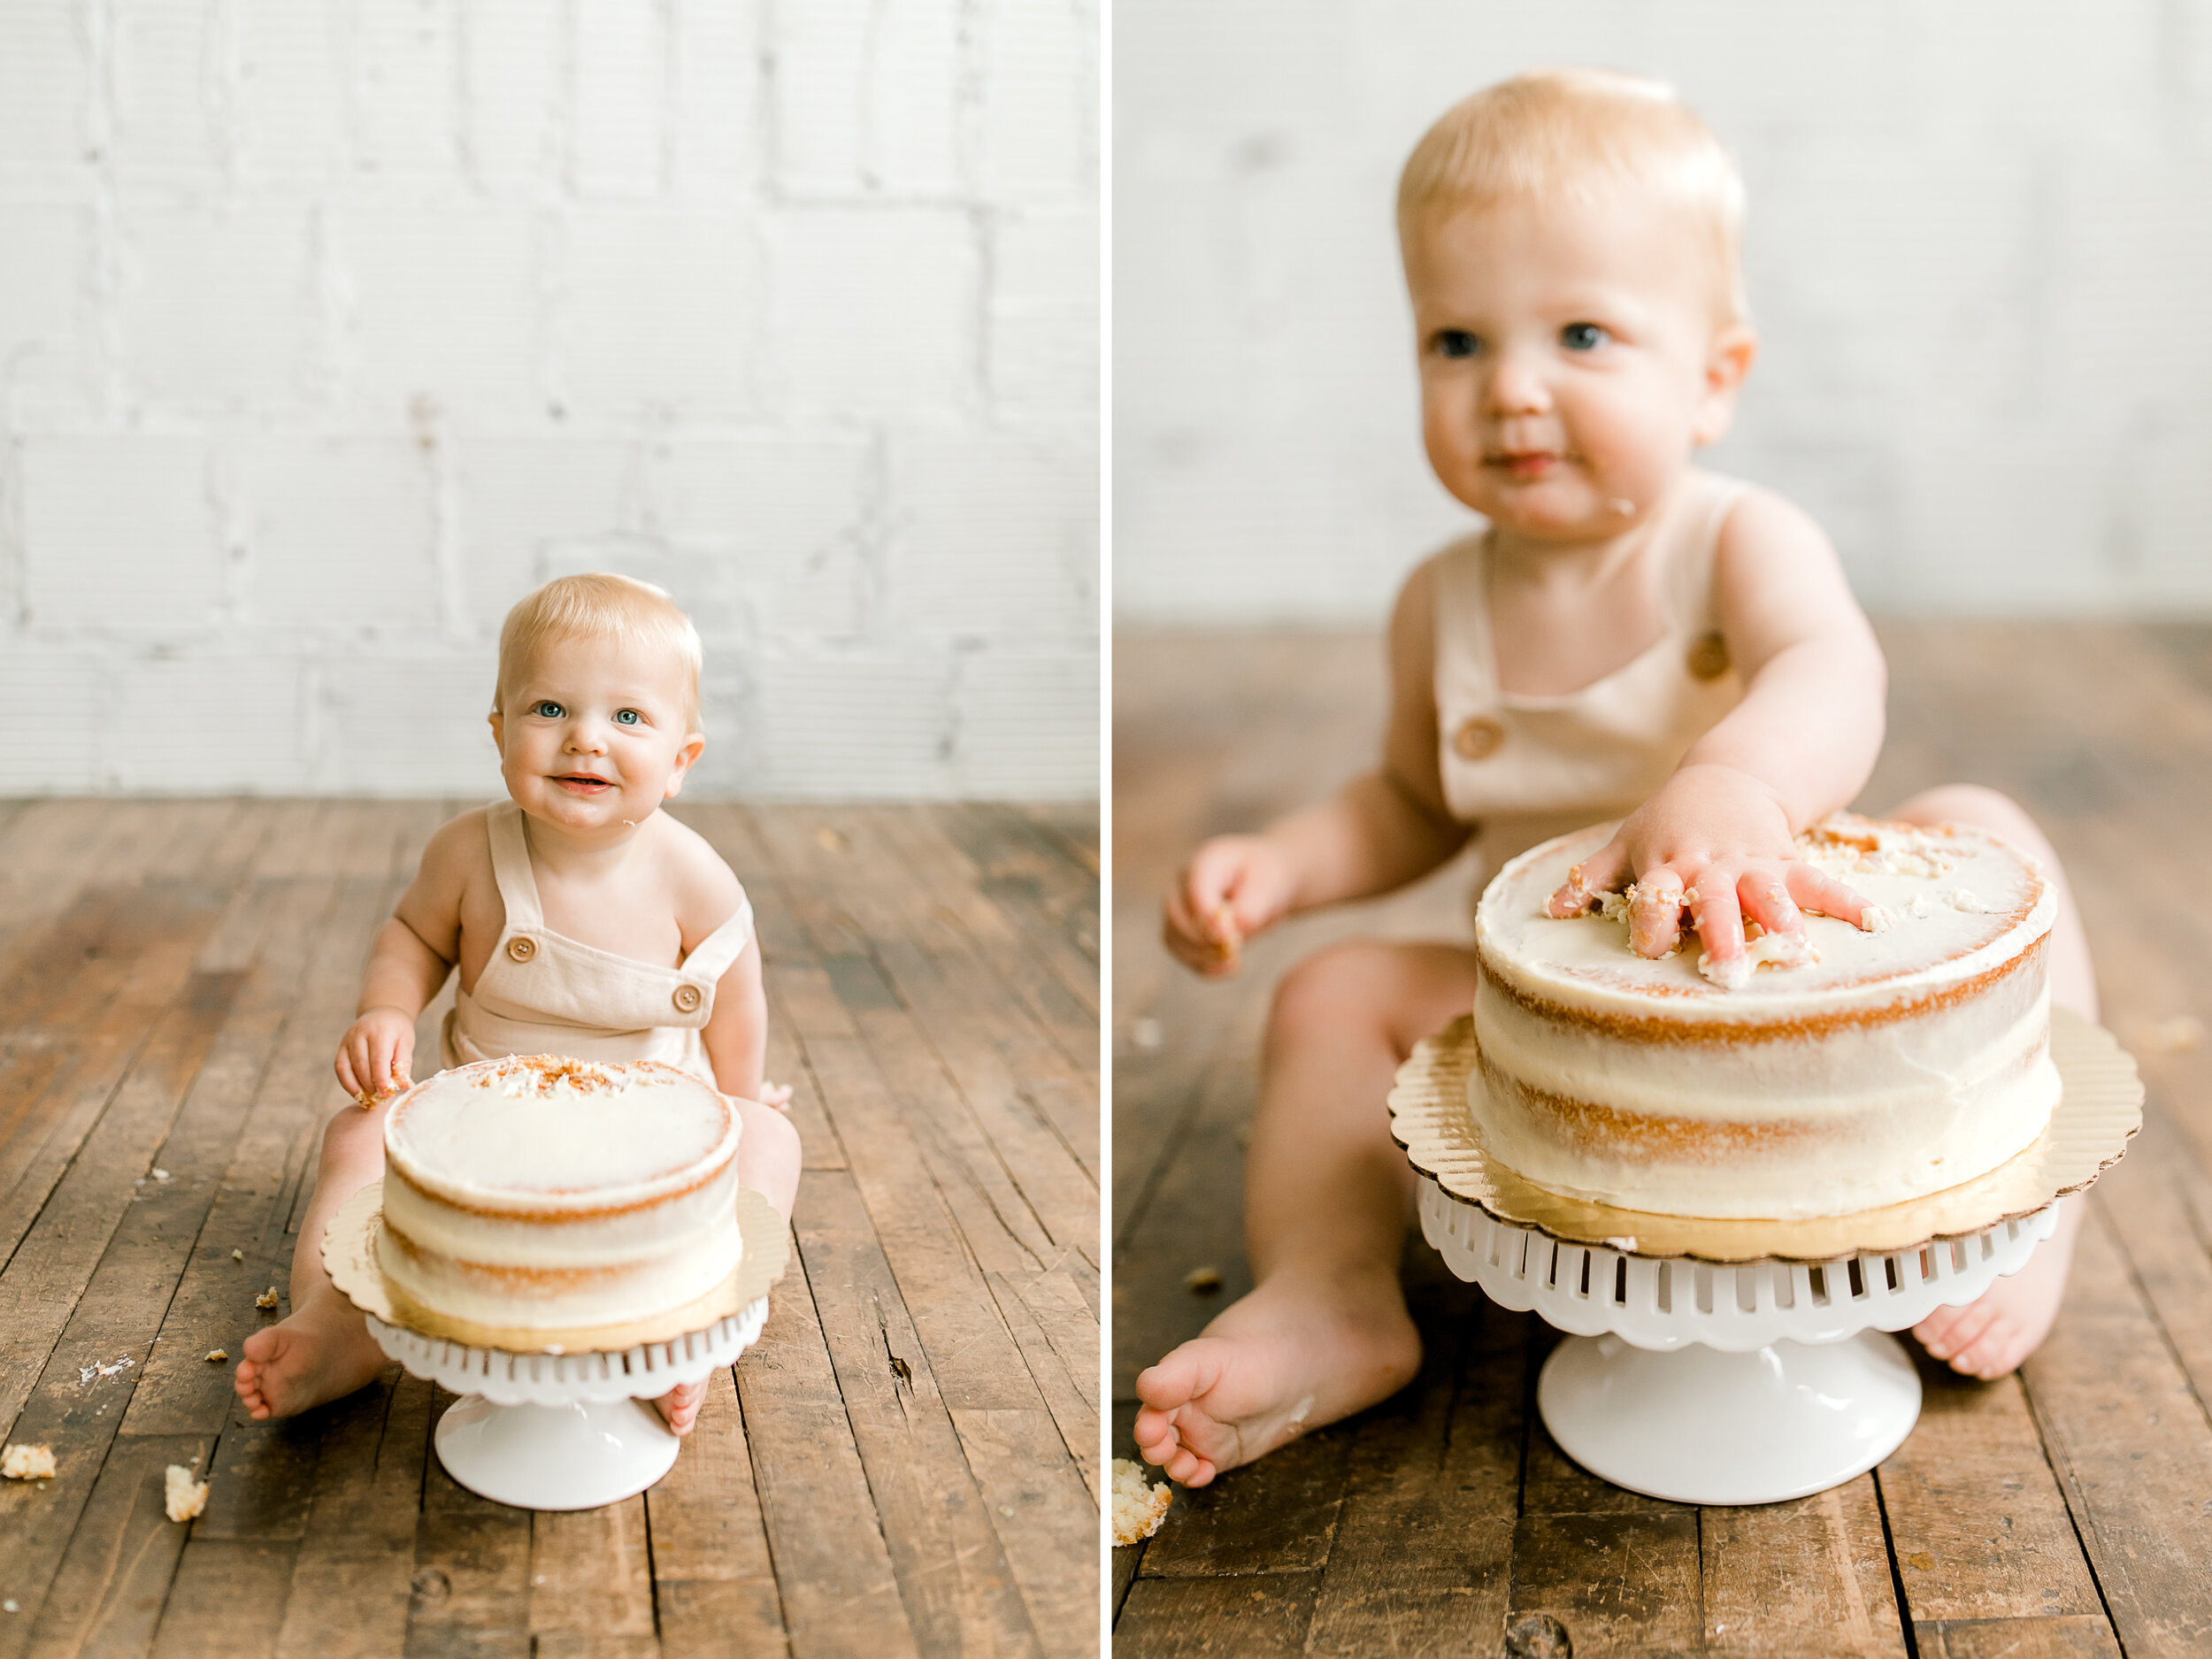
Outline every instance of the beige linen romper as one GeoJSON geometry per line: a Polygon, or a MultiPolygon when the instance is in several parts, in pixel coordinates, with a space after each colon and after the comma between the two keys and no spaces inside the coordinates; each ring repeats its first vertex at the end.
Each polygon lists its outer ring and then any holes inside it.
{"type": "Polygon", "coordinates": [[[1436,573],[1434,680],[1444,794],[1455,818],[1477,826],[1476,842],[1491,873],[1517,854],[1555,835],[1625,815],[1657,792],[1693,743],[1735,706],[1744,693],[1718,628],[1713,594],[1714,558],[1722,526],[1748,485],[1694,471],[1655,530],[1665,623],[1660,638],[1627,664],[1573,693],[1549,697],[1509,694],[1499,687],[1490,623],[1487,530],[1459,541],[1439,557],[1436,573]]]}
{"type": "Polygon", "coordinates": [[[753,914],[749,900],[674,967],[661,967],[611,954],[554,933],[545,926],[518,806],[508,799],[488,808],[487,827],[495,876],[506,914],[502,932],[472,992],[460,992],[442,1028],[442,1057],[446,1067],[516,1054],[547,1053],[588,1060],[657,1060],[675,1065],[718,1088],[702,1041],[718,979],[753,940],[753,914]]]}

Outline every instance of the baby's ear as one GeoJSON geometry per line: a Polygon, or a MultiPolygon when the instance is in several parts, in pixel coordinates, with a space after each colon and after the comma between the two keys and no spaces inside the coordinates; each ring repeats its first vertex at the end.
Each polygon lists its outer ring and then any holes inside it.
{"type": "Polygon", "coordinates": [[[503,758],[503,715],[499,710],[494,709],[487,717],[493,735],[495,748],[503,758]]]}
{"type": "Polygon", "coordinates": [[[692,733],[677,752],[674,765],[664,789],[664,798],[673,798],[680,793],[685,775],[703,751],[704,738],[703,733],[692,733]]]}
{"type": "Polygon", "coordinates": [[[1736,398],[1757,354],[1757,336],[1748,324],[1732,324],[1716,331],[1707,356],[1704,388],[1694,429],[1694,441],[1701,447],[1719,441],[1732,423],[1736,398]]]}

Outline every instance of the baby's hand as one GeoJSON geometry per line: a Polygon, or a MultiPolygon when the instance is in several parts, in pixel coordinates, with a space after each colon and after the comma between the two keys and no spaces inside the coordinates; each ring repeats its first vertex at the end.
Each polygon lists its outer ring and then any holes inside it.
{"type": "Polygon", "coordinates": [[[334,1066],[340,1084],[366,1110],[385,1097],[411,1084],[409,1070],[414,1042],[414,1019],[396,1007],[380,1006],[364,1010],[343,1035],[334,1066]]]}
{"type": "Polygon", "coordinates": [[[1172,954],[1188,967],[1205,977],[1225,977],[1238,971],[1243,942],[1273,925],[1288,911],[1295,879],[1279,849],[1262,837],[1236,835],[1214,838],[1202,844],[1183,870],[1164,903],[1163,939],[1172,954]]]}
{"type": "Polygon", "coordinates": [[[1801,911],[1812,910],[1866,928],[1873,907],[1841,882],[1793,856],[1795,842],[1786,812],[1764,783],[1731,766],[1701,764],[1682,767],[1655,796],[1628,818],[1604,849],[1574,869],[1547,905],[1555,918],[1581,914],[1597,895],[1634,878],[1630,910],[1632,949],[1648,958],[1664,955],[1677,945],[1686,907],[1706,954],[1700,971],[1725,987],[1740,984],[1747,976],[1745,920],[1809,950],[1801,911]]]}

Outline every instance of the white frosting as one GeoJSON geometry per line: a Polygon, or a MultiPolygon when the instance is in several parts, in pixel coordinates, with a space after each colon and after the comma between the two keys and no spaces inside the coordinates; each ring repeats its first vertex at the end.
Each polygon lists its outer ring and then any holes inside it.
{"type": "Polygon", "coordinates": [[[418,1085],[391,1105],[384,1128],[388,1169],[378,1259],[397,1286],[429,1310],[481,1324],[550,1329],[626,1322],[676,1308],[708,1293],[735,1267],[741,1248],[735,1215],[740,1119],[728,1100],[687,1074],[654,1062],[591,1064],[518,1056],[458,1067],[418,1085]]]}
{"type": "Polygon", "coordinates": [[[1629,950],[1625,929],[1601,912],[1562,921],[1544,915],[1545,900],[1610,833],[1605,826],[1542,845],[1508,864],[1485,893],[1477,917],[1484,972],[1474,1010],[1483,1068],[1471,1099],[1490,1149],[1538,1185],[1580,1197],[1668,1214],[1786,1218],[1870,1209],[1955,1185],[1998,1165],[2036,1139],[2058,1096],[2047,1048],[2048,1004],[2041,956],[2004,972],[2049,931],[2056,898],[2030,859],[1969,829],[1924,832],[1846,819],[1834,827],[1863,845],[1809,836],[1801,851],[1884,910],[1882,925],[1867,932],[1830,918],[1808,918],[1810,955],[1755,940],[1733,987],[1711,984],[1687,950],[1649,960],[1629,950]]]}

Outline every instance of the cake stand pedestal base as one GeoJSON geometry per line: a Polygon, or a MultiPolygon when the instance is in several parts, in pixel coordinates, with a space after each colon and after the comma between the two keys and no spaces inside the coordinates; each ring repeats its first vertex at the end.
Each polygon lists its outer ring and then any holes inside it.
{"type": "Polygon", "coordinates": [[[433,1439],[440,1461],[457,1483],[482,1496],[522,1509],[581,1510],[619,1502],[651,1486],[673,1466],[680,1443],[649,1401],[733,1363],[760,1336],[769,1303],[765,1294],[704,1329],[617,1352],[528,1353],[481,1347],[433,1337],[368,1314],[365,1323],[373,1338],[409,1371],[463,1396],[440,1419],[433,1439]]]}
{"type": "Polygon", "coordinates": [[[1782,1338],[1742,1353],[1691,1344],[1666,1353],[1632,1346],[1617,1334],[1568,1338],[1554,1351],[1540,1376],[1537,1402],[1544,1422],[1561,1448],[1580,1466],[1616,1485],[1649,1496],[1695,1504],[1739,1506],[1809,1496],[1852,1479],[1877,1464],[1904,1441],[1916,1420],[1923,1392],[1913,1363],[1898,1340],[1866,1329],[1845,1340],[1810,1347],[1782,1338]]]}
{"type": "Polygon", "coordinates": [[[585,1509],[619,1502],[649,1488],[673,1466],[680,1443],[654,1407],[643,1400],[572,1401],[559,1404],[498,1405],[478,1394],[451,1405],[437,1425],[434,1442],[441,1463],[457,1483],[479,1494],[518,1508],[549,1510],[585,1509]]]}

